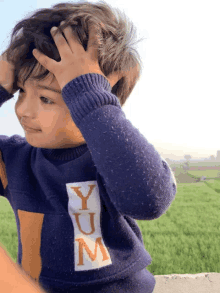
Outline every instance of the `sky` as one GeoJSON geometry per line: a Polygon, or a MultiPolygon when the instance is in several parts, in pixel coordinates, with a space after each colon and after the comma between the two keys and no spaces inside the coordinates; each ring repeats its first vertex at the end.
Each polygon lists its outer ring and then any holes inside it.
{"type": "MultiPolygon", "coordinates": [[[[185,155],[190,154],[192,159],[214,157],[220,149],[220,116],[219,112],[220,106],[220,40],[219,36],[220,24],[220,8],[219,1],[212,0],[208,1],[190,0],[180,1],[172,0],[138,0],[134,1],[120,0],[106,0],[105,2],[125,13],[128,19],[133,23],[136,30],[136,41],[143,39],[133,46],[138,52],[141,58],[143,68],[142,75],[123,108],[126,117],[156,149],[165,158],[170,158],[175,160],[183,159],[185,155]]],[[[17,23],[40,8],[49,8],[53,5],[63,2],[76,2],[78,1],[26,0],[15,1],[11,0],[0,0],[0,55],[8,47],[12,30],[17,23]]],[[[0,134],[10,136],[17,134],[24,137],[25,134],[14,112],[14,107],[18,93],[15,98],[4,103],[0,110],[0,134]]],[[[88,1],[94,3],[99,1],[88,1]]]]}

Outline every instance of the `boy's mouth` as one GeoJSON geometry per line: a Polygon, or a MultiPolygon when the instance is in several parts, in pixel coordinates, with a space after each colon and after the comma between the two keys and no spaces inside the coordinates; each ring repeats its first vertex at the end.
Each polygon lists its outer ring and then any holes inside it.
{"type": "Polygon", "coordinates": [[[41,130],[31,128],[26,126],[22,124],[23,128],[28,132],[41,132],[41,130]]]}
{"type": "Polygon", "coordinates": [[[21,124],[24,129],[26,129],[30,130],[28,129],[33,130],[40,131],[40,129],[36,129],[32,127],[27,124],[23,123],[21,123],[21,124]]]}

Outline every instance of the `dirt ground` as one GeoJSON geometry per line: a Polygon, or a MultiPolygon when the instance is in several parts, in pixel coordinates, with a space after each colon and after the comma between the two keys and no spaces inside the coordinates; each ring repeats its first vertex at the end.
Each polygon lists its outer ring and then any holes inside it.
{"type": "Polygon", "coordinates": [[[183,274],[161,275],[155,275],[156,283],[153,293],[220,293],[220,273],[202,273],[198,274],[183,274]]]}

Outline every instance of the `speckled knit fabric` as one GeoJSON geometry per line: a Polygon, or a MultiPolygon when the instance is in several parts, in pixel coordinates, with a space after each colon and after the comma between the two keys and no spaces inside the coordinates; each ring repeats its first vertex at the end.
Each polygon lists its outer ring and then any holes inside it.
{"type": "MultiPolygon", "coordinates": [[[[17,263],[37,282],[48,292],[74,292],[84,289],[88,292],[105,293],[122,292],[131,293],[152,293],[155,285],[155,277],[145,269],[153,261],[145,248],[140,230],[135,220],[153,220],[165,213],[174,199],[176,192],[176,182],[173,174],[167,163],[132,123],[127,119],[116,96],[111,93],[111,87],[106,78],[98,74],[86,74],[73,79],[62,90],[62,96],[71,114],[72,119],[84,137],[86,144],[66,149],[46,149],[34,147],[27,143],[26,139],[18,135],[8,136],[0,135],[0,194],[7,198],[15,213],[18,235],[18,252],[17,263]]],[[[0,106],[12,97],[4,88],[0,86],[0,106]]]]}

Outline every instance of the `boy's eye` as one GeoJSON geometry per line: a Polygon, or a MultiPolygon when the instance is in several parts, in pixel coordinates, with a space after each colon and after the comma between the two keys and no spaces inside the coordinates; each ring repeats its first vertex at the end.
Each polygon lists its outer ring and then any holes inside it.
{"type": "MultiPolygon", "coordinates": [[[[44,97],[40,97],[40,98],[43,102],[43,103],[47,105],[48,103],[48,105],[53,104],[55,103],[53,102],[49,99],[44,97]]],[[[25,91],[21,88],[19,88],[19,93],[22,92],[23,92],[25,91]]]]}

